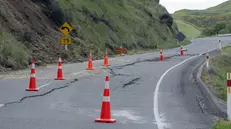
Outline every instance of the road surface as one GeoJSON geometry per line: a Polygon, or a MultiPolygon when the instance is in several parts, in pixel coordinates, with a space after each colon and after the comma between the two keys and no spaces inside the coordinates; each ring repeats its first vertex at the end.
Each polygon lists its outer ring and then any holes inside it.
{"type": "Polygon", "coordinates": [[[3,129],[88,129],[175,129],[193,129],[197,128],[204,129],[209,129],[214,122],[214,118],[204,110],[206,106],[209,107],[203,98],[203,93],[201,93],[197,85],[193,80],[193,72],[199,63],[203,61],[205,57],[202,53],[219,48],[218,39],[222,41],[223,46],[231,44],[231,38],[227,37],[220,37],[217,38],[194,39],[191,44],[184,47],[189,51],[185,51],[185,56],[179,56],[179,48],[170,49],[162,51],[166,59],[162,62],[159,61],[159,52],[148,53],[144,54],[123,56],[110,59],[109,62],[112,66],[108,69],[99,66],[104,62],[102,60],[94,61],[95,71],[85,71],[87,63],[64,64],[63,70],[66,80],[62,81],[55,81],[57,66],[53,65],[36,69],[37,85],[39,92],[29,92],[25,90],[28,86],[29,69],[13,72],[10,74],[1,75],[0,86],[0,128],[3,129]],[[111,103],[112,117],[116,119],[117,123],[109,124],[95,123],[94,120],[99,117],[105,80],[105,75],[110,75],[111,103]]]}

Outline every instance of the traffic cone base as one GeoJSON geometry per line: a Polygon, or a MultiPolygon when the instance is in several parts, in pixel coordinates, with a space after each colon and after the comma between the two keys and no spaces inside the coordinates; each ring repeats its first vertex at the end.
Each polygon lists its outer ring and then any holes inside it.
{"type": "Polygon", "coordinates": [[[99,118],[94,121],[96,122],[109,123],[115,123],[117,121],[114,119],[101,119],[99,118]]]}
{"type": "Polygon", "coordinates": [[[40,91],[36,88],[27,88],[26,91],[40,91]]]}
{"type": "Polygon", "coordinates": [[[94,68],[86,68],[86,70],[94,70],[94,68]]]}
{"type": "Polygon", "coordinates": [[[55,80],[66,80],[63,78],[55,78],[55,80]]]}
{"type": "Polygon", "coordinates": [[[102,64],[104,65],[100,65],[103,66],[112,66],[108,64],[102,64]]]}

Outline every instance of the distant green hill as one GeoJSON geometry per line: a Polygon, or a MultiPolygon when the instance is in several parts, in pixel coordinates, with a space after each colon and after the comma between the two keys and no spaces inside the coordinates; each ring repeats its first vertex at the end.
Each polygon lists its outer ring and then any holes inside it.
{"type": "Polygon", "coordinates": [[[196,25],[198,28],[202,28],[216,24],[216,23],[221,22],[231,23],[231,0],[229,0],[225,2],[218,5],[214,7],[209,8],[204,10],[189,10],[185,9],[177,11],[173,14],[174,18],[186,22],[196,25]]]}
{"type": "Polygon", "coordinates": [[[201,35],[201,31],[196,28],[192,25],[179,20],[175,20],[176,23],[178,27],[179,31],[180,31],[185,34],[188,40],[192,40],[190,39],[198,37],[201,35]]]}

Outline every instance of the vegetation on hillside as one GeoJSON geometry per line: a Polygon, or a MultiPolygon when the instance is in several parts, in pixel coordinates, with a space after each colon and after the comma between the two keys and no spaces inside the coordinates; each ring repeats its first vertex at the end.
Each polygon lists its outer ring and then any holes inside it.
{"type": "MultiPolygon", "coordinates": [[[[228,25],[231,23],[231,1],[227,1],[214,7],[209,8],[204,10],[189,10],[185,9],[177,11],[173,14],[174,18],[192,24],[196,26],[200,29],[207,28],[208,31],[213,28],[216,24],[220,24],[222,22],[228,25]],[[213,27],[211,27],[212,25],[213,27]]],[[[220,33],[230,32],[229,31],[229,30],[222,29],[220,33]]]]}
{"type": "Polygon", "coordinates": [[[196,38],[200,36],[201,35],[201,31],[196,28],[192,25],[179,20],[175,20],[176,23],[178,27],[179,31],[185,34],[187,39],[190,40],[193,38],[196,38]]]}
{"type": "Polygon", "coordinates": [[[228,24],[224,22],[221,22],[217,23],[214,25],[204,28],[202,32],[202,35],[207,36],[209,36],[219,34],[226,34],[231,33],[231,24],[228,24]]]}
{"type": "Polygon", "coordinates": [[[216,123],[213,127],[213,129],[231,129],[231,122],[225,121],[220,121],[216,123]]]}
{"type": "Polygon", "coordinates": [[[231,51],[231,47],[229,46],[224,48],[223,48],[221,52],[220,52],[218,56],[212,57],[210,60],[210,68],[208,72],[205,71],[202,73],[202,77],[203,81],[213,88],[219,98],[223,99],[225,102],[227,98],[227,90],[226,81],[223,80],[226,80],[226,73],[231,71],[230,64],[231,66],[231,61],[230,63],[231,57],[230,55],[231,51]]]}
{"type": "Polygon", "coordinates": [[[0,52],[3,48],[6,56],[0,57],[0,68],[18,69],[27,66],[28,59],[32,58],[36,58],[36,63],[41,64],[52,63],[57,62],[57,56],[62,54],[64,61],[81,61],[85,60],[91,48],[94,52],[94,59],[102,58],[105,48],[108,47],[110,51],[110,55],[114,53],[116,48],[122,46],[129,50],[140,49],[155,49],[160,46],[164,46],[169,47],[176,46],[176,42],[175,37],[178,32],[177,25],[173,22],[173,18],[168,13],[164,7],[159,4],[159,0],[147,0],[143,1],[137,0],[100,0],[96,1],[88,0],[61,0],[57,1],[53,0],[49,0],[45,1],[41,0],[22,1],[0,0],[0,26],[1,30],[0,37],[0,52]],[[72,24],[73,30],[71,34],[74,43],[68,46],[68,51],[64,51],[64,46],[60,45],[59,41],[62,35],[58,28],[66,21],[72,24]],[[6,45],[5,42],[11,42],[6,45]]]}

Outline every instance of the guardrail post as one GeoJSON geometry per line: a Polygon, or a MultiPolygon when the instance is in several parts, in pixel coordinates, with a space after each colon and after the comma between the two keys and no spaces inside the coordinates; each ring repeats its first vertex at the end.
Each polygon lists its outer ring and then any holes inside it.
{"type": "Polygon", "coordinates": [[[209,56],[207,52],[206,59],[206,68],[209,69],[209,56]]]}
{"type": "Polygon", "coordinates": [[[220,51],[222,49],[222,45],[220,40],[219,42],[219,47],[220,51]]]}
{"type": "Polygon", "coordinates": [[[227,111],[228,119],[231,120],[231,73],[227,73],[227,111]]]}

